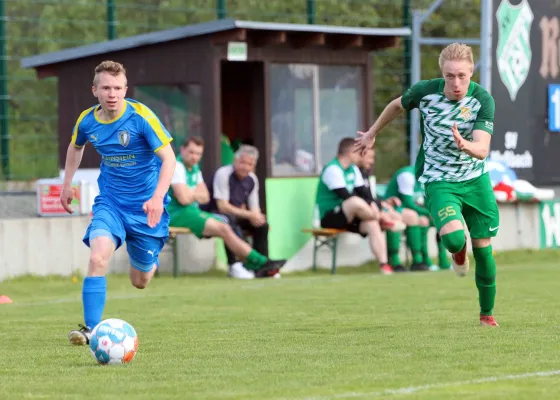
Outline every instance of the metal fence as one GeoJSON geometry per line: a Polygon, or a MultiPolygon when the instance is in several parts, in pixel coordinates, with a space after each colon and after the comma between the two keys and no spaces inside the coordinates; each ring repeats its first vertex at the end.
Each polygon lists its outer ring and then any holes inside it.
{"type": "MultiPolygon", "coordinates": [[[[200,0],[0,0],[0,177],[6,180],[30,180],[58,175],[57,98],[56,78],[38,80],[33,71],[20,69],[19,64],[22,57],[59,50],[80,45],[227,17],[249,20],[370,27],[393,27],[410,25],[412,10],[428,8],[432,0],[272,0],[265,2],[256,2],[252,0],[219,0],[212,2],[200,0]]],[[[409,40],[403,40],[398,48],[374,53],[374,114],[378,115],[386,103],[399,95],[409,82],[410,49],[409,40]]],[[[480,30],[480,0],[459,1],[446,1],[423,27],[423,36],[478,37],[480,30]]],[[[404,116],[389,127],[378,141],[376,172],[383,180],[397,168],[408,163],[408,136],[407,117],[404,116]]],[[[431,77],[438,73],[436,57],[442,47],[428,46],[423,48],[422,78],[431,77]]],[[[64,98],[59,105],[64,108],[64,98]]]]}

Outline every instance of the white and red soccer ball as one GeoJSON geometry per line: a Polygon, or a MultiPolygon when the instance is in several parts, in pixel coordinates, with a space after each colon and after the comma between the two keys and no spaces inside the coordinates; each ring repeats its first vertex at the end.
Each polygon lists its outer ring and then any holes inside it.
{"type": "Polygon", "coordinates": [[[89,345],[92,354],[98,363],[103,364],[125,364],[131,362],[138,350],[139,341],[135,330],[128,322],[114,318],[105,320],[99,323],[92,331],[89,345]]]}

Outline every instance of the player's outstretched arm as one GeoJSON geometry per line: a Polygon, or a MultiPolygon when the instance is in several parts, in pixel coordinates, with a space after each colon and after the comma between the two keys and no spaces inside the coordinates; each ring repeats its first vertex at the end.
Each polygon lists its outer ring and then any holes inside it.
{"type": "Polygon", "coordinates": [[[452,128],[454,139],[457,145],[458,149],[477,159],[484,160],[489,154],[491,138],[491,134],[485,131],[476,128],[473,132],[473,140],[472,142],[465,139],[461,136],[457,128],[456,123],[452,128]]]}
{"type": "Polygon", "coordinates": [[[69,214],[73,212],[71,205],[74,195],[72,188],[72,180],[81,162],[83,156],[84,146],[78,147],[71,143],[68,148],[65,164],[63,188],[60,200],[63,207],[69,214]]]}
{"type": "Polygon", "coordinates": [[[153,228],[159,223],[164,210],[163,201],[169,189],[176,165],[176,159],[172,146],[168,144],[156,151],[156,155],[162,160],[162,164],[159,175],[158,183],[151,199],[144,203],[143,208],[148,217],[148,225],[153,228]]]}
{"type": "Polygon", "coordinates": [[[376,136],[381,130],[398,116],[404,109],[401,102],[401,96],[391,102],[386,106],[373,125],[365,132],[357,132],[358,136],[355,140],[355,146],[354,151],[358,151],[363,154],[367,149],[373,148],[376,136]]]}
{"type": "Polygon", "coordinates": [[[170,144],[167,145],[158,150],[156,154],[162,162],[162,164],[159,175],[158,183],[155,190],[154,195],[158,197],[163,199],[169,189],[171,181],[176,165],[176,157],[174,152],[170,144]]]}

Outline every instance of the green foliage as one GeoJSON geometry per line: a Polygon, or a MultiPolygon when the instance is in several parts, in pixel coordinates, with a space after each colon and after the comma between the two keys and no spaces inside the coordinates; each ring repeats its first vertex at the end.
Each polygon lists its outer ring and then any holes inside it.
{"type": "MultiPolygon", "coordinates": [[[[10,142],[10,179],[27,180],[58,175],[58,157],[57,90],[56,79],[37,80],[33,70],[20,69],[20,58],[107,40],[106,1],[84,0],[6,0],[6,21],[9,104],[8,117],[10,142]]],[[[200,0],[117,0],[117,37],[123,37],[216,19],[216,2],[200,0]]],[[[324,24],[369,27],[392,27],[403,26],[403,0],[316,0],[316,24],[324,24]]],[[[423,31],[423,36],[479,37],[480,0],[466,0],[461,2],[446,0],[440,8],[427,22],[423,31]]],[[[397,48],[373,53],[374,115],[379,115],[386,103],[400,95],[406,83],[406,68],[403,41],[397,48]]],[[[307,23],[307,0],[268,1],[242,0],[226,0],[226,13],[231,18],[275,22],[307,23]]],[[[401,118],[388,127],[378,141],[377,175],[383,180],[397,168],[408,163],[406,131],[406,118],[401,118]]],[[[438,75],[437,56],[442,47],[424,46],[422,50],[422,78],[429,78],[438,75]]],[[[410,0],[412,9],[427,9],[432,0],[410,0]]]]}

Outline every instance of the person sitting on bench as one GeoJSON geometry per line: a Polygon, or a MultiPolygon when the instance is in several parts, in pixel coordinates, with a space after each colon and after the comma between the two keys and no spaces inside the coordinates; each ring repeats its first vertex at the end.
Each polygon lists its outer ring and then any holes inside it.
{"type": "Polygon", "coordinates": [[[283,265],[284,261],[274,261],[253,249],[234,232],[228,224],[225,217],[203,211],[199,208],[199,204],[209,203],[210,198],[208,189],[204,181],[198,164],[202,156],[204,148],[204,140],[199,137],[192,137],[185,140],[180,149],[180,154],[178,158],[169,193],[171,200],[167,208],[170,218],[170,226],[188,228],[198,238],[220,237],[231,251],[244,261],[244,265],[237,263],[229,265],[229,275],[234,278],[249,279],[256,277],[266,277],[275,275],[283,265]]]}
{"type": "Polygon", "coordinates": [[[380,226],[380,213],[374,202],[371,206],[365,199],[370,197],[363,180],[362,175],[355,163],[360,157],[359,153],[353,153],[354,141],[353,137],[340,140],[337,156],[324,167],[321,173],[316,194],[316,205],[319,211],[321,227],[346,230],[369,238],[369,244],[372,252],[380,264],[380,273],[388,275],[394,272],[388,263],[386,242],[380,226]]]}
{"type": "MultiPolygon", "coordinates": [[[[405,233],[408,247],[412,253],[413,263],[410,268],[411,271],[424,271],[429,268],[422,263],[420,235],[421,229],[418,214],[412,210],[403,207],[402,203],[403,199],[392,192],[389,196],[385,196],[384,200],[375,198],[375,200],[383,214],[390,216],[390,218],[399,218],[406,229],[405,233]]],[[[401,264],[400,257],[401,231],[393,230],[387,230],[386,237],[389,263],[395,272],[404,272],[408,270],[401,264]]],[[[357,164],[367,185],[370,173],[375,161],[375,149],[369,149],[362,154],[357,164]]]]}
{"type": "MultiPolygon", "coordinates": [[[[261,210],[259,200],[259,181],[254,171],[259,155],[258,149],[251,145],[242,144],[235,153],[233,164],[220,167],[214,174],[210,188],[210,202],[203,207],[206,211],[218,213],[226,216],[229,224],[239,237],[244,238],[246,232],[252,236],[254,249],[265,256],[268,256],[268,237],[269,227],[265,216],[261,210]]],[[[235,262],[235,254],[226,245],[226,253],[230,264],[235,262]]]]}
{"type": "MultiPolygon", "coordinates": [[[[372,170],[374,158],[374,149],[370,149],[357,160],[356,164],[362,176],[367,192],[367,197],[363,199],[370,204],[375,212],[380,211],[380,225],[383,230],[390,232],[400,232],[406,229],[406,225],[401,215],[395,209],[395,207],[400,207],[401,203],[399,197],[392,197],[385,200],[378,199],[376,194],[373,193],[369,180],[372,170]]],[[[389,263],[395,271],[395,267],[389,258],[389,263]]]]}
{"type": "MultiPolygon", "coordinates": [[[[407,228],[405,232],[408,246],[412,255],[412,264],[410,268],[411,271],[438,271],[440,267],[433,264],[428,251],[428,232],[431,226],[434,226],[433,221],[428,208],[417,203],[417,194],[424,192],[423,185],[415,178],[415,166],[411,165],[400,168],[396,171],[391,178],[387,186],[385,197],[395,196],[399,198],[402,204],[401,210],[407,224],[407,228]]],[[[450,268],[450,263],[447,256],[447,251],[436,232],[436,239],[438,243],[438,251],[441,268],[446,269],[450,268]]],[[[390,257],[398,259],[398,244],[400,244],[400,235],[398,234],[391,240],[389,232],[387,238],[390,257]]]]}

